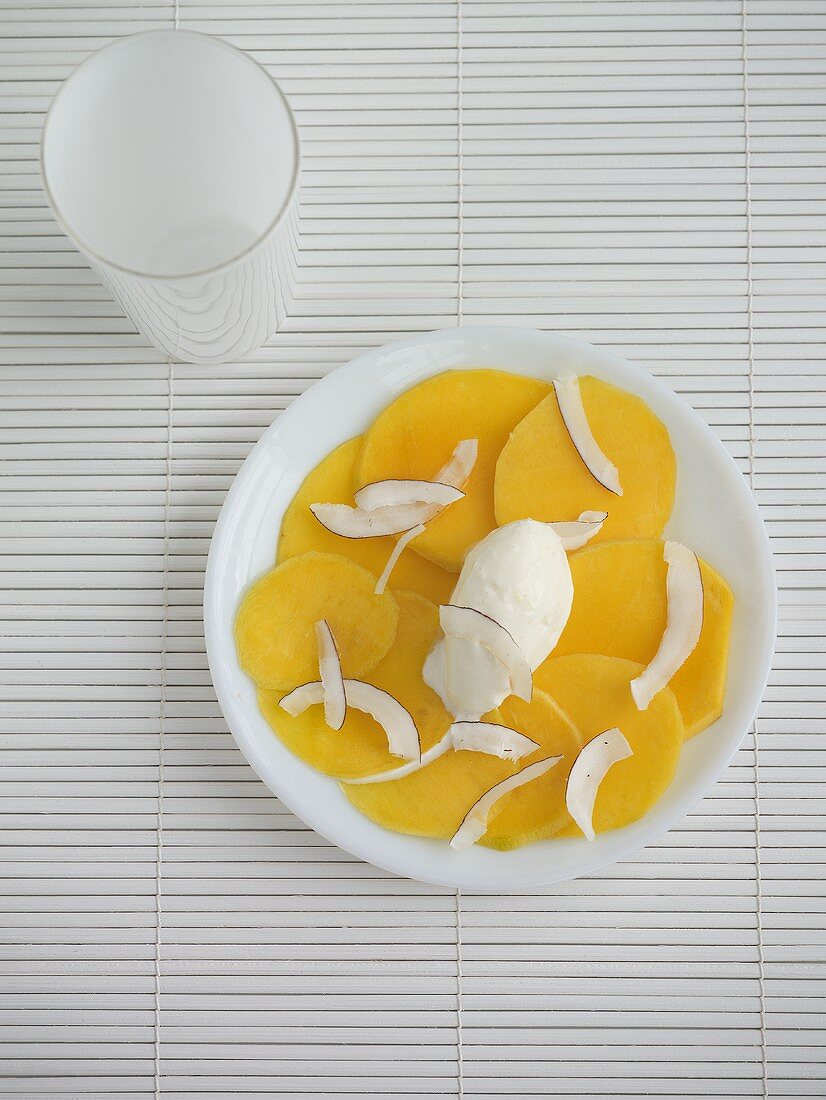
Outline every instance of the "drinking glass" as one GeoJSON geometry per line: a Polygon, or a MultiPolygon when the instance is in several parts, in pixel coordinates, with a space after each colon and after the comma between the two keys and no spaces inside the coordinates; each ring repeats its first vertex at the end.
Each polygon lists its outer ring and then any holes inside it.
{"type": "Polygon", "coordinates": [[[59,89],[44,123],[41,145],[41,169],[45,192],[58,224],[95,269],[139,330],[168,356],[197,364],[241,358],[256,348],[280,325],[289,307],[295,279],[297,252],[299,141],[294,117],[280,87],[252,58],[221,39],[187,30],[144,32],[115,41],[83,62],[59,89]]]}

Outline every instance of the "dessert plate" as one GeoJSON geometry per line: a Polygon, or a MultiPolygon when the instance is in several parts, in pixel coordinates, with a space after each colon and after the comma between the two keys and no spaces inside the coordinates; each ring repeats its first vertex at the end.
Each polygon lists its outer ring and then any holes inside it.
{"type": "Polygon", "coordinates": [[[429,883],[496,892],[518,890],[573,878],[627,858],[671,828],[710,790],[733,756],[750,727],[768,677],[775,635],[776,589],[768,539],[755,502],[745,480],[723,445],[690,406],[641,368],[585,343],[559,335],[502,327],[474,327],[435,332],[394,343],[362,355],[332,372],[293,402],[256,444],[236,477],[218,519],[209,554],[204,593],[205,637],[210,668],[223,714],[243,754],[264,783],[303,821],[339,847],[385,870],[429,883]],[[364,431],[380,410],[408,387],[443,370],[490,367],[550,380],[561,372],[596,375],[641,396],[669,428],[678,464],[676,503],[664,537],[685,541],[730,581],[735,597],[726,700],[722,718],[684,745],[675,779],[662,798],[642,820],[589,842],[583,839],[554,839],[504,853],[477,846],[458,853],[446,843],[389,832],[370,821],[347,801],[337,784],[289,753],[259,712],[254,685],[238,665],[232,627],[241,595],[253,580],[273,566],[281,517],[306,474],[335,446],[364,431]]]}

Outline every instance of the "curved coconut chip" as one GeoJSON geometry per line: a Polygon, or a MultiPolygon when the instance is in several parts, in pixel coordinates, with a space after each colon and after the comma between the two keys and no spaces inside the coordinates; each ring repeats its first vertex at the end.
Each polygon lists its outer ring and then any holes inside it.
{"type": "Polygon", "coordinates": [[[319,673],[322,685],[325,721],[330,728],[340,731],[346,716],[346,697],[339,652],[327,620],[319,620],[315,625],[318,653],[319,673]]]}
{"type": "MultiPolygon", "coordinates": [[[[467,641],[478,642],[500,662],[508,672],[512,693],[528,703],[532,697],[532,670],[520,647],[507,629],[491,617],[473,608],[449,604],[439,607],[440,624],[448,642],[450,638],[467,641]]],[[[450,660],[447,664],[447,691],[450,695],[450,660]]]]}
{"type": "Polygon", "coordinates": [[[309,706],[324,702],[324,691],[321,681],[312,681],[297,687],[279,700],[279,704],[291,717],[296,717],[304,712],[309,706]]]}
{"type": "Polygon", "coordinates": [[[442,467],[435,477],[434,481],[452,486],[458,489],[462,488],[469,478],[478,457],[478,438],[462,440],[454,449],[451,459],[442,467]]]}
{"type": "Polygon", "coordinates": [[[630,683],[633,698],[639,710],[645,710],[655,695],[667,686],[673,676],[684,663],[697,645],[703,625],[703,607],[704,595],[701,570],[695,553],[680,543],[668,540],[664,546],[664,559],[668,565],[666,581],[667,607],[667,623],[656,654],[642,673],[630,683]]]}
{"type": "Polygon", "coordinates": [[[494,805],[506,794],[519,787],[538,778],[559,762],[563,756],[553,756],[538,761],[493,786],[471,807],[450,842],[450,846],[457,850],[463,850],[477,842],[486,832],[489,814],[494,805]]]}
{"type": "Polygon", "coordinates": [[[383,594],[392,572],[401,554],[410,541],[417,537],[426,530],[424,524],[419,524],[399,537],[377,582],[374,592],[378,595],[383,594]]]}
{"type": "Polygon", "coordinates": [[[615,727],[600,734],[585,745],[580,751],[569,774],[566,789],[566,806],[572,818],[582,831],[588,840],[593,841],[595,837],[592,821],[594,805],[599,786],[609,769],[616,763],[631,756],[633,751],[621,731],[615,727]]]}
{"type": "Polygon", "coordinates": [[[597,481],[610,491],[619,496],[623,495],[617,468],[602,451],[592,433],[582,401],[578,377],[571,376],[566,378],[554,380],[554,387],[561,416],[573,444],[585,465],[597,481]]]}
{"type": "Polygon", "coordinates": [[[454,747],[450,728],[442,738],[427,750],[422,752],[420,761],[412,761],[393,769],[354,779],[341,779],[338,781],[350,785],[358,785],[387,782],[400,779],[425,767],[440,757],[444,755],[454,747]]]}
{"type": "MultiPolygon", "coordinates": [[[[353,679],[344,679],[346,701],[349,706],[368,714],[384,729],[388,739],[389,754],[418,763],[421,759],[421,749],[418,731],[410,713],[389,693],[365,682],[353,679]]],[[[280,706],[294,718],[312,705],[324,701],[323,683],[316,681],[299,686],[280,700],[280,706]]]]}
{"type": "Polygon", "coordinates": [[[464,750],[480,752],[507,760],[517,761],[537,750],[541,745],[526,736],[511,728],[500,724],[480,721],[457,721],[450,727],[454,751],[464,750]]]}
{"type": "Polygon", "coordinates": [[[357,539],[401,534],[422,523],[428,518],[434,506],[422,503],[382,507],[368,510],[344,504],[331,504],[317,503],[310,505],[310,511],[321,524],[333,533],[346,538],[357,539]]]}
{"type": "Polygon", "coordinates": [[[434,481],[403,479],[388,479],[367,484],[355,493],[354,499],[357,506],[367,511],[371,511],[380,508],[420,503],[445,507],[462,498],[464,494],[461,490],[451,485],[434,481]]]}
{"type": "Polygon", "coordinates": [[[576,521],[563,521],[553,522],[549,524],[559,537],[566,551],[572,551],[582,547],[599,532],[608,516],[608,512],[602,511],[583,511],[576,521]]]}

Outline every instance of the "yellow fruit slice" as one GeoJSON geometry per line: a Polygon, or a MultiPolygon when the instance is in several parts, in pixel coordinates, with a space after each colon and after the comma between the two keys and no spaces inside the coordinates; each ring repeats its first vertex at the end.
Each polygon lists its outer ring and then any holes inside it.
{"type": "Polygon", "coordinates": [[[608,517],[590,545],[618,538],[660,536],[671,513],[675,493],[676,464],[667,429],[640,398],[591,376],[580,377],[580,391],[589,426],[601,450],[618,469],[623,495],[619,496],[603,487],[588,470],[573,443],[559,411],[556,395],[551,394],[518,424],[498,460],[495,478],[495,514],[499,526],[526,517],[548,522],[574,520],[585,510],[608,511],[608,517]]]}
{"type": "MultiPolygon", "coordinates": [[[[666,564],[663,558],[663,541],[653,539],[612,542],[580,550],[569,557],[574,589],[572,612],[553,655],[596,652],[648,664],[656,653],[667,622],[666,564]]],[[[700,558],[703,593],[703,625],[698,644],[669,685],[676,698],[689,737],[707,727],[722,714],[734,597],[728,584],[716,570],[700,558]]]]}
{"type": "Polygon", "coordinates": [[[503,800],[503,808],[493,818],[480,844],[502,850],[511,849],[554,836],[571,821],[565,805],[565,793],[568,774],[583,742],[578,730],[550,696],[535,688],[530,704],[514,697],[507,698],[499,707],[502,722],[533,739],[541,748],[519,763],[520,768],[542,757],[560,755],[564,758],[540,778],[515,790],[503,800]]]}
{"type": "MultiPolygon", "coordinates": [[[[357,778],[385,771],[405,763],[388,753],[386,732],[368,715],[349,706],[343,727],[338,732],[325,725],[323,705],[313,705],[297,717],[291,717],[277,703],[284,693],[260,691],[259,704],[264,715],[282,741],[297,755],[322,772],[339,777],[357,778]]],[[[439,631],[438,608],[417,593],[398,591],[394,594],[399,610],[398,626],[393,644],[381,661],[362,679],[392,694],[411,713],[419,732],[421,746],[424,751],[441,738],[452,721],[438,697],[422,680],[421,671],[425,658],[439,631]]]]}
{"type": "MultiPolygon", "coordinates": [[[[355,464],[361,447],[362,437],[357,437],[342,444],[325,457],[307,476],[286,511],[281,524],[277,555],[278,563],[311,550],[341,554],[376,574],[380,575],[395,545],[395,540],[389,537],[357,539],[346,539],[327,530],[310,512],[310,504],[333,503],[353,504],[355,464]]],[[[440,604],[449,599],[456,578],[408,548],[402,554],[393,571],[390,582],[392,586],[417,592],[440,604]]]]}
{"type": "Polygon", "coordinates": [[[381,413],[364,437],[356,471],[357,486],[389,478],[432,478],[449,459],[458,441],[474,437],[479,441],[478,457],[470,478],[464,487],[466,496],[427,524],[426,530],[410,546],[420,554],[450,571],[459,572],[466,551],[496,526],[493,507],[493,482],[497,459],[512,430],[549,391],[549,385],[537,380],[493,370],[449,371],[422,382],[400,396],[381,413]]]}
{"type": "MultiPolygon", "coordinates": [[[[673,694],[668,688],[656,695],[646,711],[639,711],[630,695],[630,681],[642,671],[643,665],[614,657],[578,654],[548,659],[535,673],[534,684],[550,694],[577,727],[585,742],[614,726],[619,728],[633,749],[633,755],[612,767],[599,788],[594,809],[593,822],[596,833],[622,827],[644,816],[666,790],[674,775],[684,735],[684,725],[673,694]]],[[[559,835],[583,835],[574,823],[564,828],[559,835]]]]}
{"type": "Polygon", "coordinates": [[[344,557],[333,554],[310,552],[284,562],[261,578],[249,589],[240,606],[235,623],[235,639],[241,667],[263,688],[290,689],[302,683],[319,679],[315,622],[323,619],[327,621],[338,645],[344,677],[358,677],[373,668],[389,650],[396,632],[398,608],[392,593],[375,596],[376,576],[344,557]]]}

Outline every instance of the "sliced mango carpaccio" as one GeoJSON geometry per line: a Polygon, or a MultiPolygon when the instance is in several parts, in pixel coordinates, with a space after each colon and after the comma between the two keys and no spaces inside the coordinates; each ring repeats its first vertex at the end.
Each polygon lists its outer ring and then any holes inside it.
{"type": "Polygon", "coordinates": [[[676,464],[667,429],[640,398],[592,376],[579,378],[579,389],[590,429],[603,454],[617,467],[622,491],[621,497],[603,486],[591,473],[576,448],[560,412],[556,393],[551,393],[518,424],[501,453],[496,468],[494,493],[496,520],[500,526],[525,517],[547,522],[576,520],[582,511],[604,511],[609,514],[590,545],[614,539],[660,536],[671,513],[675,494],[676,464]]]}
{"type": "Polygon", "coordinates": [[[562,757],[542,775],[510,791],[492,808],[481,844],[504,851],[554,836],[582,836],[565,807],[568,776],[582,745],[617,726],[633,752],[610,767],[597,792],[592,821],[597,834],[642,818],[672,781],[682,741],[716,720],[722,711],[733,604],[726,580],[699,558],[704,618],[697,647],[643,712],[635,705],[630,685],[659,650],[668,619],[664,544],[659,538],[673,508],[676,462],[665,427],[639,398],[589,375],[569,384],[560,398],[550,384],[496,370],[448,371],[414,386],[383,411],[365,434],[337,447],[307,476],[285,514],[278,543],[278,566],[249,589],[235,621],[240,663],[258,684],[260,708],[280,739],[308,764],[339,780],[349,801],[379,825],[404,833],[449,840],[480,796],[539,759],[562,757]],[[568,553],[575,593],[570,618],[552,655],[535,671],[530,703],[511,696],[487,717],[536,741],[537,749],[516,762],[476,751],[449,749],[451,717],[421,676],[425,658],[440,634],[438,604],[448,603],[466,552],[494,528],[524,517],[551,522],[576,521],[582,513],[609,514],[586,547],[568,553]],[[384,595],[375,595],[376,582],[398,542],[392,537],[345,539],[322,526],[309,509],[317,503],[353,505],[357,488],[389,479],[432,480],[462,440],[478,441],[478,454],[462,498],[431,519],[402,552],[384,595]],[[360,679],[392,695],[414,718],[423,752],[434,746],[440,755],[399,779],[348,784],[404,766],[388,749],[388,733],[369,715],[349,706],[340,731],[327,726],[321,702],[292,718],[278,703],[291,688],[320,678],[315,623],[328,622],[346,677],[360,679]]]}
{"type": "MultiPolygon", "coordinates": [[[[644,669],[640,663],[590,653],[549,658],[535,673],[535,685],[549,694],[575,724],[585,743],[611,727],[618,727],[632,748],[633,755],[613,766],[598,789],[592,823],[597,834],[624,826],[638,820],[657,802],[673,778],[684,736],[684,724],[673,693],[668,688],[657,695],[645,711],[638,711],[631,694],[630,681],[644,669]]],[[[562,829],[560,835],[582,835],[578,827],[572,824],[562,829]]]]}
{"type": "Polygon", "coordinates": [[[465,496],[427,524],[425,531],[409,547],[449,571],[458,572],[468,549],[496,527],[493,504],[493,483],[497,460],[515,426],[549,393],[550,385],[537,380],[493,370],[448,371],[420,383],[397,398],[380,415],[365,434],[356,469],[356,487],[390,478],[431,479],[450,458],[457,443],[467,438],[478,438],[478,456],[470,477],[464,488],[465,496]]]}
{"type": "MultiPolygon", "coordinates": [[[[656,539],[618,541],[581,549],[569,557],[574,587],[574,599],[570,617],[554,652],[554,657],[574,653],[598,653],[632,660],[647,666],[658,649],[667,621],[666,579],[667,567],[663,557],[664,542],[656,539]]],[[[716,720],[722,712],[725,690],[727,663],[734,598],[726,580],[705,561],[699,560],[703,589],[703,623],[697,646],[669,683],[685,722],[687,738],[694,735],[716,720]]]]}
{"type": "MultiPolygon", "coordinates": [[[[389,537],[354,539],[344,538],[327,530],[310,511],[310,505],[316,503],[353,504],[355,463],[361,448],[362,437],[357,437],[342,444],[325,457],[306,477],[284,515],[279,538],[277,557],[278,563],[311,550],[330,552],[343,555],[377,575],[381,573],[394,548],[395,540],[389,537]]],[[[448,600],[456,578],[408,548],[402,554],[393,571],[391,586],[417,592],[438,604],[448,600]]]]}
{"type": "MultiPolygon", "coordinates": [[[[343,727],[338,732],[325,725],[323,705],[314,705],[296,717],[291,717],[278,704],[283,692],[260,691],[259,703],[266,718],[280,738],[297,755],[319,770],[336,777],[358,778],[401,766],[404,762],[390,755],[387,748],[387,735],[367,713],[348,707],[343,727]]],[[[435,605],[416,593],[395,591],[395,600],[399,608],[398,625],[393,643],[384,657],[361,679],[388,692],[408,710],[417,726],[422,749],[427,750],[444,735],[452,721],[438,697],[422,680],[421,669],[424,659],[438,632],[438,611],[435,605]]]]}
{"type": "Polygon", "coordinates": [[[261,688],[289,690],[303,683],[319,679],[319,669],[315,623],[321,620],[327,621],[338,646],[344,677],[358,677],[372,669],[389,650],[396,634],[398,607],[392,594],[375,595],[376,576],[341,555],[310,552],[286,561],[262,577],[249,589],[240,606],[235,623],[236,644],[241,666],[261,688]]]}

